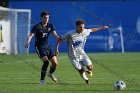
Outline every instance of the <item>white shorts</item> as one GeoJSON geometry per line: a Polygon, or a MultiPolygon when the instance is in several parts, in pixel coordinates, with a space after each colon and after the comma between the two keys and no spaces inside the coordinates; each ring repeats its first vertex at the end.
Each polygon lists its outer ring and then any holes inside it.
{"type": "Polygon", "coordinates": [[[80,70],[83,66],[87,66],[92,65],[92,63],[88,56],[87,57],[86,53],[85,53],[81,55],[78,56],[80,57],[73,56],[69,56],[69,58],[74,67],[78,70],[80,70]]]}

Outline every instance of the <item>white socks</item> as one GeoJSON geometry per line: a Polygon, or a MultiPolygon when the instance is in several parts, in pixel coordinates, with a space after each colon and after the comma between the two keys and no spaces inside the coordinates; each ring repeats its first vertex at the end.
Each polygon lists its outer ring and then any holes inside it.
{"type": "Polygon", "coordinates": [[[85,80],[89,80],[88,79],[86,75],[84,71],[83,75],[80,76],[85,80]]]}

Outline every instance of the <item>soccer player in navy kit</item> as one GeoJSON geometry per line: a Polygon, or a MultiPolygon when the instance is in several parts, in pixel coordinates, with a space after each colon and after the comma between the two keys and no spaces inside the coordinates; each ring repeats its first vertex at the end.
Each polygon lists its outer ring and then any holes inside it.
{"type": "Polygon", "coordinates": [[[55,29],[54,25],[53,25],[49,23],[48,24],[49,18],[49,14],[50,16],[49,12],[45,11],[41,12],[41,14],[42,22],[39,23],[34,26],[31,32],[27,38],[27,43],[25,44],[25,48],[28,48],[30,42],[33,36],[35,35],[36,39],[35,40],[35,48],[36,52],[40,58],[43,62],[43,64],[41,70],[41,77],[39,83],[41,84],[45,84],[45,78],[47,70],[49,64],[49,60],[52,64],[50,67],[50,70],[47,75],[55,82],[57,82],[57,80],[53,74],[56,68],[57,64],[57,59],[50,46],[48,42],[49,35],[52,34],[53,34],[57,41],[58,37],[58,36],[56,32],[55,33],[55,29]]]}

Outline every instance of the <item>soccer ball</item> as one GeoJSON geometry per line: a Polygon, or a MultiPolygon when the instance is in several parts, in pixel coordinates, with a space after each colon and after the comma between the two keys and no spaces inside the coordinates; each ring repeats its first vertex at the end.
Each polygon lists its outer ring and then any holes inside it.
{"type": "Polygon", "coordinates": [[[119,80],[114,84],[114,88],[117,90],[122,91],[126,88],[126,84],[121,80],[119,80]]]}

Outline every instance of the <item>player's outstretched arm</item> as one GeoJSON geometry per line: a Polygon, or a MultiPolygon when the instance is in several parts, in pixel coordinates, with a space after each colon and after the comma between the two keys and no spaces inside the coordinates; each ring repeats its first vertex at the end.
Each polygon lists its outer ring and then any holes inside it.
{"type": "Polygon", "coordinates": [[[27,41],[25,45],[25,48],[28,48],[31,40],[34,35],[34,33],[30,33],[28,37],[27,36],[27,41]]]}
{"type": "Polygon", "coordinates": [[[91,28],[92,32],[94,32],[105,29],[110,28],[107,26],[102,26],[98,28],[91,28]]]}

